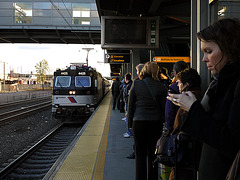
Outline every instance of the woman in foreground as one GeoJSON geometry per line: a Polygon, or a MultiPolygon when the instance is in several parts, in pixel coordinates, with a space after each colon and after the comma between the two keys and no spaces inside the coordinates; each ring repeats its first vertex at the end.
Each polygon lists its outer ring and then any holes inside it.
{"type": "Polygon", "coordinates": [[[197,34],[198,37],[201,42],[201,49],[204,54],[202,61],[205,62],[209,70],[213,76],[213,80],[210,84],[201,102],[197,100],[195,96],[191,92],[187,91],[179,95],[171,94],[167,98],[184,110],[188,111],[188,115],[181,129],[183,131],[190,134],[203,142],[203,146],[201,156],[199,168],[199,180],[225,180],[227,173],[230,168],[235,156],[240,148],[240,95],[240,23],[239,19],[222,19],[204,29],[197,34]]]}

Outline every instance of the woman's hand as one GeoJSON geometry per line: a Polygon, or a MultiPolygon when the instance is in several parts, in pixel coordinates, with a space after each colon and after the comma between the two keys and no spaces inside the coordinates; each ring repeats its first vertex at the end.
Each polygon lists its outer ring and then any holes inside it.
{"type": "Polygon", "coordinates": [[[188,92],[182,92],[182,94],[171,94],[170,92],[168,97],[167,95],[167,99],[171,101],[176,105],[180,106],[180,108],[184,110],[189,111],[189,110],[193,103],[197,100],[195,96],[191,91],[186,91],[188,92]]]}

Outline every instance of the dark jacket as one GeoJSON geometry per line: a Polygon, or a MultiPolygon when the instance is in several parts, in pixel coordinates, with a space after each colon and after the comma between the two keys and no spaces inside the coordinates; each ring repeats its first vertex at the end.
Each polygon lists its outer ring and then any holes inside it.
{"type": "MultiPolygon", "coordinates": [[[[170,133],[171,131],[172,133],[173,127],[173,126],[176,114],[179,108],[179,106],[177,106],[170,101],[171,100],[166,99],[165,110],[165,118],[166,126],[170,133]]],[[[170,86],[171,88],[177,92],[179,92],[178,83],[176,82],[170,86]]]]}
{"type": "Polygon", "coordinates": [[[204,142],[202,152],[200,163],[199,172],[199,180],[225,180],[227,173],[230,168],[235,156],[240,148],[240,84],[236,86],[240,78],[240,63],[233,63],[235,64],[225,65],[219,74],[218,82],[213,90],[212,94],[209,98],[209,105],[210,109],[207,113],[199,101],[194,102],[190,109],[186,120],[181,130],[190,134],[204,142]]]}
{"type": "Polygon", "coordinates": [[[127,84],[126,82],[126,87],[125,87],[123,95],[123,99],[126,104],[128,103],[128,99],[130,91],[133,81],[131,79],[127,84]]]}
{"type": "Polygon", "coordinates": [[[154,95],[159,103],[158,105],[155,103],[150,92],[147,87],[143,80],[136,80],[133,82],[128,101],[128,114],[127,112],[128,124],[129,128],[133,127],[132,126],[133,121],[148,120],[153,120],[160,121],[164,122],[164,118],[165,104],[167,92],[166,88],[165,88],[163,83],[159,81],[156,81],[150,77],[145,78],[149,85],[154,95]]]}
{"type": "Polygon", "coordinates": [[[120,92],[120,88],[121,82],[118,80],[117,80],[113,82],[112,87],[112,94],[115,95],[113,94],[118,95],[120,92]]]}
{"type": "MultiPolygon", "coordinates": [[[[178,110],[175,117],[173,128],[172,134],[176,134],[180,132],[183,124],[187,117],[188,113],[188,112],[182,109],[178,109],[178,110]]],[[[197,99],[197,100],[201,100],[203,96],[203,92],[202,92],[200,87],[198,88],[192,88],[187,91],[191,91],[194,94],[197,99]]]]}
{"type": "MultiPolygon", "coordinates": [[[[186,143],[186,142],[190,142],[187,145],[191,145],[190,147],[186,147],[184,150],[186,154],[184,154],[184,157],[181,163],[178,163],[172,170],[169,180],[175,180],[175,179],[177,175],[177,180],[194,180],[196,179],[194,175],[195,172],[197,172],[198,168],[201,151],[202,143],[188,135],[185,135],[186,138],[190,138],[188,140],[182,143],[186,146],[186,143]]],[[[177,134],[181,133],[181,128],[183,124],[187,117],[188,112],[182,109],[178,109],[175,119],[172,134],[177,134]]],[[[201,100],[203,96],[203,92],[202,92],[200,87],[194,87],[187,90],[190,91],[194,94],[197,99],[197,100],[201,100]]],[[[181,142],[177,142],[180,143],[182,146],[181,142]]]]}

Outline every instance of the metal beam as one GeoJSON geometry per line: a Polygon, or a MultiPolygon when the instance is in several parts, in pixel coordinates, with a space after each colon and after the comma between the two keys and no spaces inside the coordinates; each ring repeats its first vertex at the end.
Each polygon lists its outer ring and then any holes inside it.
{"type": "Polygon", "coordinates": [[[13,43],[10,41],[0,37],[0,41],[1,40],[8,43],[13,43]]]}
{"type": "Polygon", "coordinates": [[[67,44],[67,43],[61,36],[57,28],[56,31],[56,32],[59,38],[60,40],[61,38],[61,41],[67,44]]]}
{"type": "Polygon", "coordinates": [[[92,35],[89,31],[89,38],[93,45],[94,43],[95,45],[93,38],[92,39],[92,35]]]}
{"type": "Polygon", "coordinates": [[[39,43],[39,41],[38,41],[33,38],[31,38],[27,31],[24,29],[22,29],[25,35],[26,36],[28,36],[26,37],[37,43],[39,43]]]}

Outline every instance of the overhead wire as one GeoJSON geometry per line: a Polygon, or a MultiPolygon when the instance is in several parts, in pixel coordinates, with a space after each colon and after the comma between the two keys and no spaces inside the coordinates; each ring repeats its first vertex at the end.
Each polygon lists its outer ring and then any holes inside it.
{"type": "MultiPolygon", "coordinates": [[[[71,29],[71,31],[75,30],[73,28],[66,19],[58,7],[54,4],[52,0],[49,0],[49,1],[57,11],[64,20],[68,25],[71,29]]],[[[79,40],[83,43],[84,43],[82,39],[80,38],[76,32],[74,32],[74,33],[79,40]]],[[[67,9],[66,4],[65,6],[65,2],[64,4],[65,8],[67,9]]],[[[70,18],[71,16],[71,15],[68,10],[67,10],[69,14],[70,14],[70,18]]],[[[78,28],[77,25],[76,27],[78,28]]]]}
{"type": "MultiPolygon", "coordinates": [[[[65,2],[63,1],[65,0],[61,0],[65,7],[67,11],[70,16],[71,17],[72,17],[71,14],[66,6],[65,2]]],[[[95,44],[92,38],[92,36],[89,32],[89,38],[90,38],[92,43],[95,44]]],[[[74,23],[74,24],[78,30],[78,26],[74,23]]]]}

